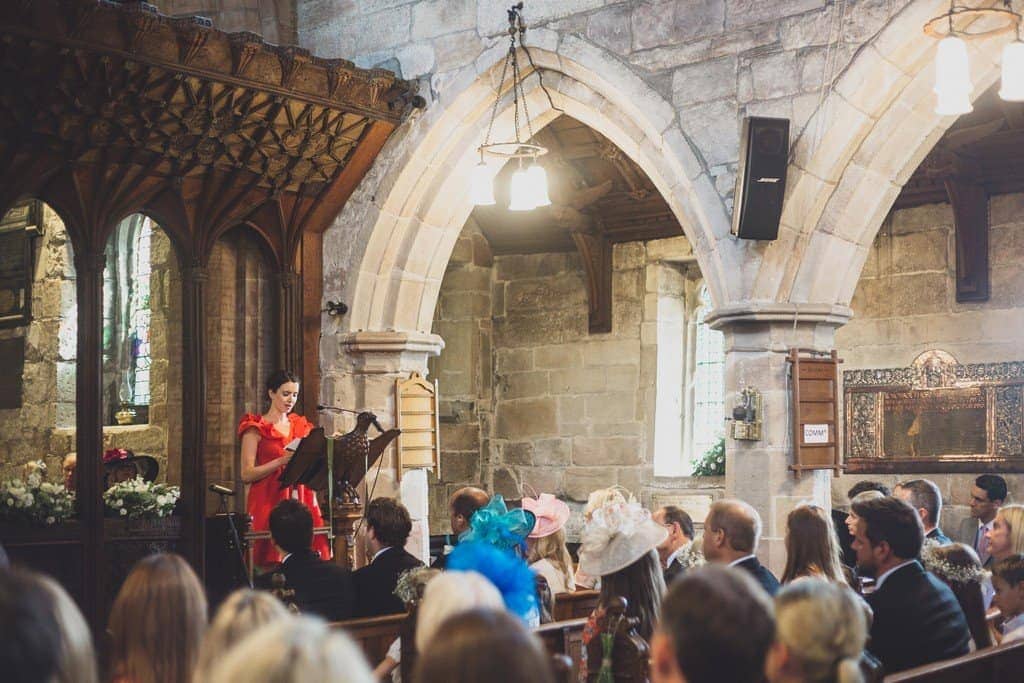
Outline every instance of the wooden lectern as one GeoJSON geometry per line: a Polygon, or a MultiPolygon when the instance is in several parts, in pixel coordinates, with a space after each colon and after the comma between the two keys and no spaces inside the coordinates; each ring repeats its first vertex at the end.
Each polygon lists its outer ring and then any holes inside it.
{"type": "Polygon", "coordinates": [[[372,413],[364,412],[358,415],[356,427],[350,432],[338,438],[326,437],[323,428],[316,428],[299,443],[294,455],[281,476],[281,488],[302,484],[316,491],[322,500],[327,500],[332,527],[332,546],[336,563],[351,568],[355,529],[362,514],[363,506],[355,489],[387,447],[400,434],[398,429],[383,430],[372,413]],[[367,438],[367,432],[371,424],[383,433],[371,440],[367,438]]]}

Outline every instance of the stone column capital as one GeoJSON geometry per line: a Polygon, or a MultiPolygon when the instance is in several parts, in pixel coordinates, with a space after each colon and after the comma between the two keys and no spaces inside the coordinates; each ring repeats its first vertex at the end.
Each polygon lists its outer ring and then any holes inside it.
{"type": "Polygon", "coordinates": [[[849,306],[824,303],[756,302],[743,302],[717,307],[706,316],[705,321],[714,329],[722,330],[734,325],[783,323],[794,324],[824,324],[840,327],[852,318],[853,312],[849,306]]]}
{"type": "Polygon", "coordinates": [[[346,352],[355,370],[364,374],[381,374],[402,372],[414,369],[425,373],[426,358],[439,355],[444,346],[444,340],[438,335],[420,332],[394,331],[359,331],[343,336],[340,341],[342,349],[346,352]]]}

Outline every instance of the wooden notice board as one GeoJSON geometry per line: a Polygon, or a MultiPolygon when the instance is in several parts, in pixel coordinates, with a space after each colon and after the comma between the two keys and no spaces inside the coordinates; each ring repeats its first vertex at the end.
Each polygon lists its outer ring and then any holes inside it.
{"type": "Polygon", "coordinates": [[[396,425],[401,432],[397,440],[397,475],[400,480],[404,469],[421,468],[430,468],[439,476],[440,451],[439,436],[438,387],[436,380],[432,383],[414,371],[407,380],[396,380],[396,425]]]}
{"type": "Polygon", "coordinates": [[[793,463],[790,467],[798,478],[804,470],[833,469],[838,475],[841,471],[841,455],[838,436],[838,365],[841,361],[834,350],[826,357],[799,349],[791,349],[788,357],[792,372],[793,435],[794,453],[793,463]]]}

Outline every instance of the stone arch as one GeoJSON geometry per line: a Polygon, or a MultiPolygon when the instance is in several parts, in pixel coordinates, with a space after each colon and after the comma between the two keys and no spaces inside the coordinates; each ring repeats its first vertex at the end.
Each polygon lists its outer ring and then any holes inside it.
{"type": "MultiPolygon", "coordinates": [[[[464,193],[488,124],[505,48],[502,42],[476,60],[484,68],[467,67],[435,84],[440,91],[457,93],[447,105],[436,104],[390,140],[367,180],[338,217],[347,230],[330,230],[325,236],[326,272],[343,271],[343,282],[325,282],[328,295],[333,287],[352,308],[340,331],[377,330],[429,332],[443,273],[456,240],[472,208],[464,193]]],[[[531,53],[553,98],[554,108],[532,77],[528,78],[526,95],[534,131],[544,126],[563,111],[609,138],[645,171],[668,202],[691,242],[717,301],[728,297],[728,268],[716,258],[713,246],[730,229],[724,206],[679,125],[673,108],[652,88],[606,52],[581,39],[541,29],[532,33],[531,53]]],[[[493,130],[498,139],[512,128],[511,97],[505,92],[493,130]]]]}
{"type": "MultiPolygon", "coordinates": [[[[788,303],[793,310],[814,309],[829,310],[841,319],[851,315],[849,306],[871,245],[883,221],[908,178],[956,118],[935,115],[931,65],[937,42],[922,33],[923,24],[949,7],[944,0],[910,3],[870,42],[862,47],[837,82],[821,108],[816,112],[793,147],[779,239],[763,257],[751,298],[788,303]]],[[[1005,41],[993,40],[968,42],[975,98],[998,78],[1000,52],[1005,41]]],[[[980,5],[998,4],[989,0],[980,5]]]]}

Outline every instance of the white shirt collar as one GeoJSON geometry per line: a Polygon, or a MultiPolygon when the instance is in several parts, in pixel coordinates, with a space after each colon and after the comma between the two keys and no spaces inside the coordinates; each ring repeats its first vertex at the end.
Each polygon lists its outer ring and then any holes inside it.
{"type": "Polygon", "coordinates": [[[669,555],[665,564],[665,568],[670,567],[681,554],[688,549],[692,541],[688,541],[687,543],[682,546],[678,548],[669,555]]]}
{"type": "Polygon", "coordinates": [[[752,558],[756,558],[756,554],[750,554],[743,557],[737,559],[731,562],[728,566],[735,566],[744,562],[752,558]]]}
{"type": "Polygon", "coordinates": [[[888,570],[876,578],[875,583],[875,591],[879,590],[882,586],[884,582],[891,574],[900,569],[916,562],[916,559],[911,559],[897,565],[888,570]]]}
{"type": "Polygon", "coordinates": [[[1019,628],[1024,628],[1024,613],[1022,613],[1009,620],[1005,621],[1002,627],[1003,633],[1007,634],[1019,628]]]}
{"type": "Polygon", "coordinates": [[[288,553],[286,554],[285,554],[281,561],[281,565],[283,565],[292,555],[292,553],[288,553]]]}
{"type": "Polygon", "coordinates": [[[371,559],[371,563],[377,559],[383,553],[391,548],[390,546],[385,546],[375,553],[371,559]]]}
{"type": "Polygon", "coordinates": [[[994,522],[994,518],[987,523],[983,523],[979,518],[978,525],[980,530],[985,531],[991,529],[994,522]]]}

